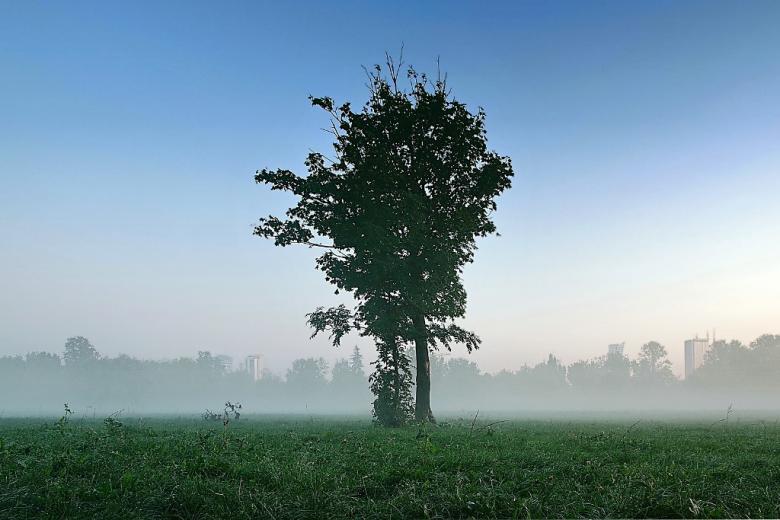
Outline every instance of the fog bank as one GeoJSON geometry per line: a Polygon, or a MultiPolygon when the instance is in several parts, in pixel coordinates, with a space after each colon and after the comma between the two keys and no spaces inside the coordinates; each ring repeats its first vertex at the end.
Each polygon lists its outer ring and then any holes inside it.
{"type": "MultiPolygon", "coordinates": [[[[160,414],[200,414],[207,410],[221,411],[226,401],[241,403],[243,414],[356,414],[370,417],[373,397],[368,390],[370,365],[365,366],[361,352],[355,347],[351,356],[330,366],[321,358],[297,359],[283,375],[261,369],[261,361],[233,364],[228,358],[201,351],[195,357],[170,360],[142,360],[127,356],[103,357],[85,337],[68,338],[63,354],[35,352],[22,356],[0,357],[0,416],[62,415],[65,403],[78,415],[97,416],[120,412],[127,415],[160,414]]],[[[734,341],[717,341],[706,347],[702,363],[683,381],[672,374],[664,347],[652,341],[644,345],[637,359],[629,359],[618,351],[565,366],[552,353],[545,362],[486,374],[471,360],[434,353],[432,357],[432,403],[436,414],[473,415],[477,412],[510,415],[570,412],[582,417],[613,412],[652,413],[699,413],[755,410],[780,411],[780,335],[766,334],[747,345],[734,341]]]]}

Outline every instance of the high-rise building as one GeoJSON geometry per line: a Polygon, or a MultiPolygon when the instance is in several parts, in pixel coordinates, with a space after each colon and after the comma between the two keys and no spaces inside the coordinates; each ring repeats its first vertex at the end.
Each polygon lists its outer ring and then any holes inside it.
{"type": "Polygon", "coordinates": [[[697,369],[703,364],[706,353],[709,348],[709,339],[695,337],[697,338],[686,340],[684,344],[685,376],[686,380],[697,369]]]}
{"type": "Polygon", "coordinates": [[[262,377],[262,357],[259,355],[251,355],[246,357],[245,364],[245,369],[254,381],[260,380],[262,377]]]}
{"type": "Polygon", "coordinates": [[[617,355],[622,356],[624,351],[625,342],[620,342],[622,343],[617,343],[608,345],[608,355],[617,355]]]}

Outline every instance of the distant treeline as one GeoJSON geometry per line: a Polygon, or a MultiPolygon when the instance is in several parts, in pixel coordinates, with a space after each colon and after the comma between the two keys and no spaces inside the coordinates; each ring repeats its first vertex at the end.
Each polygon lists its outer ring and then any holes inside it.
{"type": "MultiPolygon", "coordinates": [[[[65,402],[78,414],[103,414],[121,410],[128,414],[149,413],[190,413],[219,409],[225,401],[242,402],[244,413],[352,413],[369,414],[373,397],[368,389],[368,375],[357,346],[349,358],[339,360],[331,367],[321,358],[296,359],[283,377],[265,370],[257,382],[247,372],[231,370],[225,358],[201,350],[196,357],[163,361],[141,360],[123,355],[113,358],[101,356],[85,337],[68,338],[62,355],[36,351],[23,356],[0,357],[0,415],[61,413],[65,402]]],[[[448,358],[437,353],[432,356],[433,404],[440,412],[506,411],[643,409],[672,410],[726,409],[730,404],[743,409],[780,409],[780,336],[766,334],[745,346],[738,341],[716,341],[710,348],[701,367],[684,382],[673,376],[665,347],[654,341],[643,345],[636,360],[616,353],[564,366],[553,354],[543,363],[491,374],[482,372],[475,363],[463,358],[448,358]]]]}

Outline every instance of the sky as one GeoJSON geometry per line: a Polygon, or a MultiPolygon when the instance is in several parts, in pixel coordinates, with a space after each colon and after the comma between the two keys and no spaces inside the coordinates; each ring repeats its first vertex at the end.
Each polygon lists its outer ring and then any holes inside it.
{"type": "Polygon", "coordinates": [[[261,353],[269,369],[282,373],[296,357],[321,356],[333,362],[359,343],[370,358],[371,343],[351,337],[342,351],[329,346],[325,338],[310,340],[304,314],[341,301],[314,266],[315,250],[276,247],[251,234],[258,217],[281,213],[295,200],[253,183],[254,171],[266,167],[304,171],[303,162],[309,150],[330,151],[325,116],[306,101],[310,93],[362,105],[367,96],[363,69],[404,48],[404,59],[420,71],[435,71],[437,57],[457,100],[486,110],[489,147],[512,158],[516,174],[512,188],[501,197],[495,219],[501,235],[480,240],[476,260],[463,274],[470,301],[463,325],[478,332],[484,345],[472,358],[487,372],[537,363],[553,352],[566,363],[604,354],[609,343],[625,341],[629,357],[650,339],[664,343],[679,374],[684,339],[716,329],[718,337],[750,341],[762,333],[780,333],[780,1],[400,2],[391,7],[381,2],[5,2],[0,5],[0,356],[38,350],[61,351],[67,336],[86,335],[102,354],[158,358],[194,356],[199,349],[234,356],[261,353]]]}

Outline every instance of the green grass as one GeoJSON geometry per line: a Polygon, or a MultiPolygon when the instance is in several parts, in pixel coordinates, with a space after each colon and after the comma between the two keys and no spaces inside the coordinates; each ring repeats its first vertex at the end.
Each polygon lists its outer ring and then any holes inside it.
{"type": "Polygon", "coordinates": [[[55,421],[0,419],[0,518],[56,517],[131,518],[217,518],[434,517],[780,517],[780,426],[775,422],[649,422],[534,420],[506,422],[487,427],[485,423],[453,419],[434,428],[380,429],[366,421],[251,418],[228,426],[195,420],[123,419],[122,425],[73,419],[63,427],[55,421]]]}

